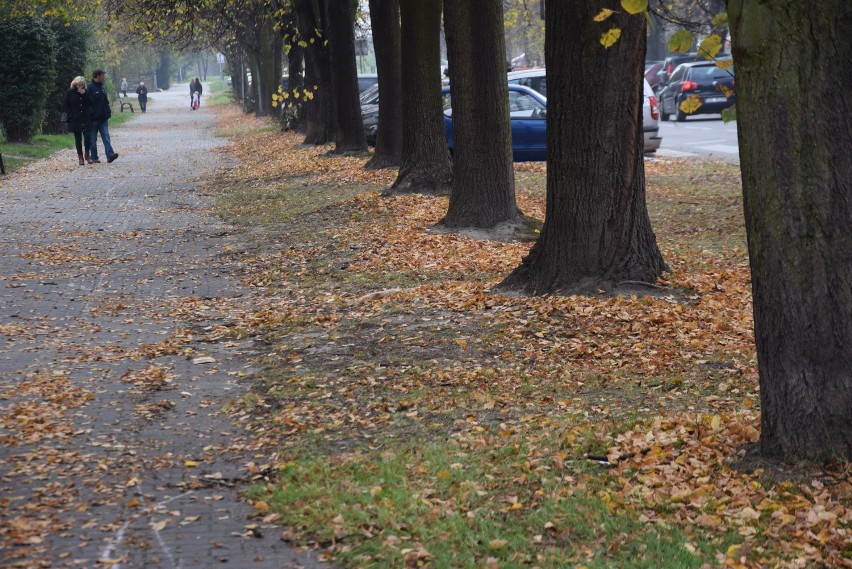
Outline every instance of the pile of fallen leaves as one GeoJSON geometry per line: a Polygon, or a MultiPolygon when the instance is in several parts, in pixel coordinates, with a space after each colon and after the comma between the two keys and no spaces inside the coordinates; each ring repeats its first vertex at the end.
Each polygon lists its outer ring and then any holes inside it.
{"type": "MultiPolygon", "coordinates": [[[[749,275],[742,224],[738,171],[731,165],[664,161],[646,161],[649,208],[661,249],[670,269],[653,295],[608,297],[528,297],[495,293],[494,288],[520,261],[532,245],[434,230],[447,208],[447,199],[416,195],[379,196],[394,179],[395,171],[364,171],[367,156],[333,156],[330,146],[303,147],[299,134],[266,131],[244,137],[231,149],[242,161],[218,187],[225,200],[235,188],[261,199],[266,211],[282,210],[283,223],[267,226],[263,244],[239,253],[242,277],[263,296],[262,306],[245,307],[227,333],[264,336],[271,345],[266,371],[250,403],[236,411],[257,437],[297,461],[321,451],[334,463],[427,441],[441,445],[449,437],[470,447],[532,448],[524,462],[529,468],[558,469],[567,486],[594,491],[612,512],[624,512],[662,532],[674,526],[690,537],[681,547],[701,557],[700,541],[721,546],[709,560],[729,567],[852,565],[852,490],[849,471],[742,465],[746,450],[759,439],[758,396],[749,275]],[[288,187],[296,183],[316,195],[316,205],[288,218],[288,187]],[[347,183],[365,187],[357,196],[328,201],[347,183]],[[591,458],[606,475],[570,465],[591,458]]],[[[542,219],[544,213],[544,164],[517,165],[518,203],[526,214],[542,219]]],[[[330,515],[293,531],[304,540],[343,522],[330,515]]],[[[398,557],[411,566],[428,564],[432,557],[418,541],[398,557]]],[[[360,526],[360,541],[377,539],[383,528],[360,526]]],[[[244,119],[231,110],[222,114],[223,129],[244,119]]],[[[495,567],[512,559],[497,553],[480,562],[495,567]]],[[[368,562],[345,555],[353,546],[336,549],[353,566],[368,562]]],[[[492,505],[495,515],[508,509],[502,496],[492,505]]],[[[410,470],[412,479],[429,473],[410,470]]]]}

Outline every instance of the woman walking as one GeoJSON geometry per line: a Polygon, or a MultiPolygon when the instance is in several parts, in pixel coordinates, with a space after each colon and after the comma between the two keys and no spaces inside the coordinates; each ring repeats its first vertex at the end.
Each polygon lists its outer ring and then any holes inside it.
{"type": "Polygon", "coordinates": [[[148,90],[145,86],[144,82],[140,82],[136,92],[138,96],[138,100],[142,113],[146,113],[147,97],[148,90]]]}
{"type": "Polygon", "coordinates": [[[63,102],[62,109],[65,114],[69,131],[73,133],[77,152],[79,165],[91,164],[90,155],[91,139],[90,135],[91,115],[91,101],[87,92],[85,77],[77,76],[72,81],[69,89],[66,93],[63,102]]]}

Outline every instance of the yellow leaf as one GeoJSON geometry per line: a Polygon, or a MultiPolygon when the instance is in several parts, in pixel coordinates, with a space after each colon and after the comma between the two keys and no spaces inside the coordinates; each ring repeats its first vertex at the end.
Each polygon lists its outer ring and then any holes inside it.
{"type": "Polygon", "coordinates": [[[668,50],[671,51],[681,53],[688,53],[694,42],[694,38],[691,32],[687,30],[681,30],[672,35],[668,42],[668,50]]]}
{"type": "Polygon", "coordinates": [[[184,466],[187,467],[196,467],[200,464],[196,461],[192,460],[187,460],[184,462],[184,466]]]}
{"type": "Polygon", "coordinates": [[[647,11],[648,7],[648,0],[621,0],[621,4],[624,9],[630,14],[638,14],[636,13],[647,11]]]}
{"type": "Polygon", "coordinates": [[[499,550],[504,548],[508,545],[508,541],[504,539],[495,539],[490,541],[488,547],[492,550],[499,550]]]}
{"type": "Polygon", "coordinates": [[[693,95],[682,101],[679,106],[680,110],[687,114],[692,114],[700,108],[702,104],[699,95],[693,95]]]}
{"type": "Polygon", "coordinates": [[[722,38],[717,34],[712,34],[704,39],[699,45],[698,52],[707,60],[713,59],[720,51],[722,47],[722,38]]]}
{"type": "Polygon", "coordinates": [[[267,502],[262,500],[260,500],[254,503],[255,510],[256,509],[261,512],[268,512],[269,510],[269,506],[267,502]]]}
{"type": "Polygon", "coordinates": [[[717,60],[716,62],[716,66],[722,69],[726,70],[733,66],[733,59],[725,59],[721,60],[717,60]]]}
{"type": "Polygon", "coordinates": [[[383,489],[382,486],[375,486],[371,488],[370,492],[371,496],[375,497],[381,493],[383,489]]]}
{"type": "Polygon", "coordinates": [[[605,20],[611,16],[614,12],[613,10],[604,8],[599,14],[594,17],[594,21],[601,22],[605,20]]]}
{"type": "Polygon", "coordinates": [[[621,34],[621,30],[618,28],[612,28],[600,36],[600,42],[605,48],[609,48],[617,42],[621,34]]]}
{"type": "Polygon", "coordinates": [[[721,419],[719,415],[713,415],[712,419],[711,417],[710,425],[713,430],[718,430],[721,426],[721,419]]]}

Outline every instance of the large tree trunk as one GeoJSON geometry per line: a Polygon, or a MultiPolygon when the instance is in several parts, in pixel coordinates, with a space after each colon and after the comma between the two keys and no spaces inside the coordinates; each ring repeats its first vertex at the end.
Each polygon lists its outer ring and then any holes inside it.
{"type": "Polygon", "coordinates": [[[358,151],[366,151],[367,147],[361,112],[354,41],[355,3],[351,0],[330,0],[329,9],[329,36],[332,70],[332,80],[337,111],[337,129],[335,143],[335,152],[358,151]]]}
{"type": "Polygon", "coordinates": [[[235,100],[242,101],[243,81],[244,76],[241,70],[241,49],[238,44],[234,44],[227,47],[223,46],[219,48],[225,55],[232,82],[231,89],[235,100]]]}
{"type": "Polygon", "coordinates": [[[277,92],[280,81],[282,70],[283,39],[280,33],[276,32],[271,21],[257,22],[256,35],[257,43],[252,52],[254,65],[252,80],[253,86],[256,96],[255,112],[257,116],[270,116],[272,109],[272,95],[277,92]]]}
{"type": "Polygon", "coordinates": [[[376,57],[379,86],[380,113],[378,118],[377,137],[374,154],[364,167],[371,169],[394,167],[400,164],[402,144],[402,92],[399,1],[395,0],[369,0],[373,42],[376,57]]]}
{"type": "Polygon", "coordinates": [[[326,41],[328,36],[326,28],[327,19],[327,0],[299,0],[296,4],[300,33],[307,46],[305,50],[305,87],[309,93],[308,97],[302,99],[302,107],[305,124],[305,144],[325,144],[334,140],[337,121],[337,115],[331,77],[331,63],[329,50],[326,41]]]}
{"type": "Polygon", "coordinates": [[[523,262],[504,282],[504,286],[521,289],[536,294],[555,292],[593,293],[600,289],[612,291],[623,281],[655,282],[665,268],[646,210],[642,119],[643,87],[642,83],[645,40],[645,19],[623,13],[613,15],[608,22],[622,30],[621,39],[607,50],[599,41],[604,28],[592,18],[603,9],[612,7],[611,0],[589,0],[582,2],[552,1],[546,3],[546,33],[545,50],[548,90],[547,173],[546,219],[539,239],[523,262]]]}
{"type": "Polygon", "coordinates": [[[403,118],[403,144],[400,171],[392,187],[392,191],[443,194],[449,192],[452,170],[443,125],[440,70],[440,46],[441,0],[400,0],[403,96],[402,100],[403,118]]]}
{"type": "MultiPolygon", "coordinates": [[[[282,117],[286,127],[301,133],[305,133],[304,126],[305,122],[302,118],[301,105],[303,99],[301,96],[297,99],[292,95],[297,92],[302,93],[304,88],[304,59],[305,53],[304,49],[298,44],[298,40],[293,40],[287,52],[288,64],[288,97],[283,104],[282,117]]],[[[294,31],[294,36],[298,34],[294,31]]]]}
{"type": "Polygon", "coordinates": [[[506,71],[502,0],[445,0],[445,26],[450,74],[452,78],[452,100],[454,159],[453,181],[448,210],[442,224],[449,227],[470,227],[489,228],[499,223],[517,218],[520,214],[515,198],[514,175],[506,71]]]}
{"type": "Polygon", "coordinates": [[[762,409],[760,449],[764,455],[787,459],[838,456],[852,461],[852,112],[848,100],[848,82],[852,74],[852,4],[845,0],[830,0],[823,2],[729,0],[729,8],[736,72],[738,132],[754,303],[754,319],[762,409]]]}

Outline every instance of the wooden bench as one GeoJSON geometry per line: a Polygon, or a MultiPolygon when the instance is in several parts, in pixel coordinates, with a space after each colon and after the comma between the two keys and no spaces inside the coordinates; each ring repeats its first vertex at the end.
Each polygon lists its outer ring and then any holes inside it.
{"type": "Polygon", "coordinates": [[[121,97],[121,93],[117,91],[116,94],[116,99],[120,105],[120,112],[125,112],[125,107],[129,108],[130,112],[133,113],[135,112],[134,107],[132,103],[128,101],[126,97],[124,98],[121,97]]]}

